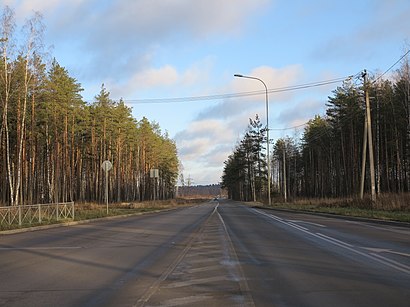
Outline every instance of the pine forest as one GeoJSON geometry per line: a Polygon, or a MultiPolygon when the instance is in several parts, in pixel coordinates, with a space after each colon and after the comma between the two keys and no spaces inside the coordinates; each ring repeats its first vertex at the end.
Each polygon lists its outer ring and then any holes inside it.
{"type": "MultiPolygon", "coordinates": [[[[401,60],[401,67],[393,73],[392,80],[383,79],[382,76],[374,76],[364,83],[360,75],[356,79],[345,82],[334,90],[326,102],[326,114],[309,120],[305,126],[301,137],[286,136],[275,141],[270,140],[271,162],[272,196],[280,199],[315,198],[358,198],[360,193],[362,173],[364,177],[364,190],[367,195],[371,192],[368,153],[363,150],[365,117],[366,108],[364,91],[366,87],[369,94],[374,162],[374,186],[377,194],[405,194],[409,192],[410,186],[410,68],[408,58],[401,60]],[[365,171],[362,172],[362,162],[365,156],[367,160],[365,171]]],[[[266,135],[266,129],[257,115],[255,119],[251,119],[242,139],[225,162],[222,184],[228,191],[229,197],[238,200],[267,200],[266,135]]]]}
{"type": "Polygon", "coordinates": [[[41,15],[36,14],[23,25],[22,35],[17,31],[13,11],[6,6],[1,15],[0,36],[1,61],[0,68],[0,123],[1,127],[0,136],[0,206],[64,202],[69,201],[90,202],[103,201],[105,178],[101,165],[106,160],[111,161],[113,166],[109,176],[110,198],[115,202],[173,198],[178,172],[178,157],[175,143],[166,133],[162,133],[159,125],[144,118],[139,121],[133,118],[131,109],[122,100],[113,101],[108,90],[102,84],[101,89],[92,102],[85,102],[81,95],[82,87],[56,59],[52,59],[44,50],[42,39],[44,32],[41,15]],[[150,169],[159,169],[159,179],[150,177],[150,169]]]}

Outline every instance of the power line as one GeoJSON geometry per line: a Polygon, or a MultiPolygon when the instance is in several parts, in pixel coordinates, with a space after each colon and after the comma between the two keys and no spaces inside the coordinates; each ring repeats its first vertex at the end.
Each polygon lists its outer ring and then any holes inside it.
{"type": "MultiPolygon", "coordinates": [[[[196,101],[217,100],[228,99],[241,97],[254,96],[258,95],[265,94],[264,90],[259,90],[257,91],[253,91],[234,93],[221,94],[211,95],[198,96],[184,97],[164,98],[142,99],[122,99],[123,102],[134,104],[162,104],[167,103],[190,102],[196,101]]],[[[277,88],[268,89],[268,94],[284,92],[304,89],[323,86],[341,82],[345,80],[354,77],[352,76],[315,82],[297,85],[277,88]]]]}
{"type": "Polygon", "coordinates": [[[302,127],[308,124],[310,122],[308,121],[304,123],[296,126],[284,128],[278,128],[268,129],[271,131],[281,131],[295,129],[302,127]]]}
{"type": "MultiPolygon", "coordinates": [[[[329,136],[333,132],[326,129],[325,130],[321,130],[317,133],[318,132],[310,132],[309,142],[319,141],[322,137],[329,136]]],[[[396,61],[381,75],[372,82],[373,83],[377,82],[380,79],[390,71],[394,67],[404,58],[410,53],[410,50],[409,50],[404,54],[396,61]]],[[[339,119],[338,122],[339,125],[344,125],[348,123],[355,114],[348,115],[339,119]]],[[[275,128],[269,130],[280,131],[294,129],[304,126],[309,124],[309,121],[297,126],[285,128],[275,128]]],[[[362,71],[356,74],[345,79],[345,80],[349,79],[353,79],[360,78],[362,74],[362,71]]],[[[325,124],[329,124],[329,116],[325,116],[321,118],[325,120],[325,124]]],[[[271,90],[268,92],[273,92],[276,90],[271,90]]],[[[343,80],[338,78],[339,82],[343,80]]],[[[302,141],[303,137],[298,140],[302,141]]],[[[326,150],[329,148],[323,148],[326,150]]]]}
{"type": "Polygon", "coordinates": [[[381,75],[372,82],[373,83],[375,83],[380,79],[386,74],[395,66],[405,57],[410,53],[410,49],[403,55],[393,64],[381,75]]]}

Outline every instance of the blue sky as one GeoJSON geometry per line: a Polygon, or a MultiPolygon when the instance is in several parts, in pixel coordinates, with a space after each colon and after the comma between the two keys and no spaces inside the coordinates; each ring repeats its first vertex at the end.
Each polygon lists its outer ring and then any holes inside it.
{"type": "MultiPolygon", "coordinates": [[[[255,80],[239,79],[232,77],[236,73],[262,78],[270,89],[346,77],[366,69],[372,74],[378,74],[389,68],[410,46],[410,0],[311,0],[119,0],[1,0],[2,5],[9,5],[15,12],[19,26],[36,10],[42,13],[46,28],[44,44],[52,47],[51,55],[79,81],[85,90],[82,97],[91,102],[104,82],[113,99],[123,98],[132,109],[137,120],[145,117],[156,122],[176,141],[185,178],[190,176],[195,184],[219,183],[225,161],[246,129],[249,118],[259,114],[264,123],[266,119],[264,95],[211,100],[147,103],[145,99],[157,99],[202,96],[263,90],[263,85],[255,80]]],[[[326,86],[269,95],[269,120],[271,129],[281,129],[302,124],[317,114],[324,114],[326,99],[341,82],[326,86]]],[[[271,136],[274,140],[283,136],[302,134],[303,128],[272,131],[271,136]]]]}

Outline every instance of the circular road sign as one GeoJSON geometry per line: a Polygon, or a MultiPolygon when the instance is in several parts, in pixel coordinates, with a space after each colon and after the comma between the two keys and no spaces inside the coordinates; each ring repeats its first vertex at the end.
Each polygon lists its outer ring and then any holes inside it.
{"type": "Polygon", "coordinates": [[[112,163],[109,161],[107,160],[103,162],[101,167],[102,167],[103,170],[107,172],[108,171],[112,169],[112,163]]]}

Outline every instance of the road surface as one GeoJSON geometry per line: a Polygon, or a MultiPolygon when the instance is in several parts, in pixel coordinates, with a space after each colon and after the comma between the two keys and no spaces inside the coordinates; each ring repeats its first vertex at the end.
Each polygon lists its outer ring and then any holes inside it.
{"type": "Polygon", "coordinates": [[[227,200],[219,200],[187,208],[146,215],[97,221],[80,225],[9,235],[0,236],[0,306],[246,306],[410,306],[410,228],[318,216],[252,208],[227,200]]]}

